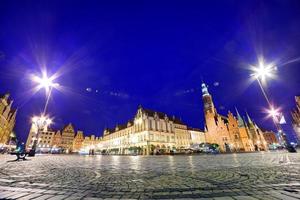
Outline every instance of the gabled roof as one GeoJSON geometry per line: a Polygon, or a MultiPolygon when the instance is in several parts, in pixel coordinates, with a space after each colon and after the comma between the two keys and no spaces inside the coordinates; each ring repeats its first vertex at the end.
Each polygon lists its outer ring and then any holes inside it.
{"type": "Polygon", "coordinates": [[[174,122],[175,123],[185,125],[180,118],[175,117],[174,115],[172,116],[170,116],[165,113],[152,110],[143,108],[141,108],[143,112],[149,116],[154,117],[156,113],[156,115],[157,115],[159,119],[165,119],[166,116],[169,120],[174,122]]]}
{"type": "MultiPolygon", "coordinates": [[[[153,117],[157,116],[159,119],[163,119],[163,121],[166,117],[171,121],[172,121],[176,124],[186,125],[182,122],[182,120],[178,118],[177,118],[174,116],[169,116],[166,114],[162,112],[158,112],[150,109],[146,109],[141,106],[139,106],[138,111],[141,110],[141,112],[147,115],[148,116],[153,117]]],[[[119,125],[118,125],[114,128],[105,128],[104,132],[105,131],[109,132],[107,133],[111,133],[115,132],[117,127],[118,127],[118,130],[122,130],[126,128],[134,125],[134,119],[131,119],[126,123],[119,125]],[[128,124],[129,123],[132,125],[128,126],[128,124]]]]}
{"type": "Polygon", "coordinates": [[[72,124],[73,123],[70,123],[66,125],[62,128],[62,132],[66,130],[67,128],[71,128],[75,133],[75,130],[72,124]]]}

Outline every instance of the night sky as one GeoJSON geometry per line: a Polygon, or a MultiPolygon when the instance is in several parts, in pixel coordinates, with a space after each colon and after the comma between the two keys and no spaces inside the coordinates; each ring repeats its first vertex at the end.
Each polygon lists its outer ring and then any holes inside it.
{"type": "Polygon", "coordinates": [[[15,131],[20,139],[25,140],[29,130],[31,117],[42,112],[45,102],[45,90],[34,94],[30,90],[35,86],[28,77],[32,74],[39,74],[42,67],[46,67],[49,75],[57,73],[61,76],[56,81],[63,87],[62,91],[54,90],[47,112],[54,118],[54,128],[60,128],[70,122],[78,129],[82,130],[87,134],[102,135],[104,127],[113,127],[118,123],[124,123],[133,117],[139,104],[144,107],[177,116],[190,126],[203,129],[204,122],[202,97],[200,88],[202,80],[207,83],[218,111],[223,115],[237,107],[243,115],[246,109],[257,124],[266,129],[275,129],[271,120],[267,118],[263,110],[267,105],[257,83],[249,80],[249,65],[256,65],[259,56],[263,56],[267,62],[276,62],[278,77],[268,81],[267,91],[272,101],[282,108],[288,123],[285,127],[292,139],[290,112],[295,105],[294,96],[300,94],[300,2],[284,0],[254,1],[223,1],[219,0],[199,1],[86,1],[45,1],[2,1],[0,3],[0,93],[10,92],[14,102],[14,106],[19,108],[15,131]]]}

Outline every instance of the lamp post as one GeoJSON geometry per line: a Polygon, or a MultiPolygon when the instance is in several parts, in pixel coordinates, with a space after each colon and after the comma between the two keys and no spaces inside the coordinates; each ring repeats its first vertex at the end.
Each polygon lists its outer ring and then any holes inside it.
{"type": "Polygon", "coordinates": [[[42,115],[38,117],[36,116],[32,118],[32,122],[36,129],[36,131],[32,147],[29,154],[31,156],[35,156],[36,149],[38,144],[40,132],[47,130],[47,128],[52,122],[52,120],[51,119],[46,117],[42,115]]]}
{"type": "Polygon", "coordinates": [[[279,109],[275,109],[275,108],[271,106],[269,110],[268,109],[269,117],[271,117],[273,121],[273,122],[275,125],[278,132],[277,131],[277,136],[279,141],[277,142],[283,146],[287,146],[288,144],[285,133],[284,133],[282,128],[280,124],[280,115],[281,115],[279,111],[279,109]]]}
{"type": "Polygon", "coordinates": [[[269,107],[268,114],[269,112],[269,116],[271,116],[274,124],[277,130],[278,138],[281,145],[287,147],[288,143],[282,128],[280,124],[280,118],[279,120],[280,115],[279,110],[274,108],[274,107],[271,103],[263,86],[263,85],[266,81],[266,78],[274,76],[274,72],[278,69],[277,68],[274,64],[267,64],[262,60],[260,60],[258,66],[253,67],[252,70],[255,72],[250,75],[256,79],[262,92],[264,97],[266,100],[269,107]]]}
{"type": "Polygon", "coordinates": [[[42,77],[34,76],[32,77],[32,81],[38,83],[37,90],[44,88],[46,93],[46,101],[45,106],[43,111],[43,115],[45,115],[47,110],[47,108],[52,91],[53,88],[56,88],[60,86],[59,83],[55,83],[53,82],[55,78],[54,76],[48,77],[46,72],[45,71],[42,73],[42,77]]]}
{"type": "Polygon", "coordinates": [[[34,156],[37,146],[39,138],[40,132],[46,130],[47,128],[52,122],[50,118],[46,117],[46,114],[48,105],[52,91],[52,89],[58,87],[59,85],[58,83],[54,83],[55,76],[48,77],[46,72],[45,70],[42,74],[42,77],[34,76],[31,78],[33,82],[38,83],[37,88],[37,90],[44,88],[46,93],[46,102],[43,111],[42,115],[39,117],[36,116],[32,118],[32,122],[36,129],[35,139],[34,139],[32,147],[30,151],[30,156],[34,156]]]}

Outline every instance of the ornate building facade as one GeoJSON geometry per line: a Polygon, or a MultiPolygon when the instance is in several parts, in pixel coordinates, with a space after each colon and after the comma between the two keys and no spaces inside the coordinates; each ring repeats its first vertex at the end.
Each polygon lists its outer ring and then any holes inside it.
{"type": "MultiPolygon", "coordinates": [[[[105,129],[99,144],[97,147],[108,153],[124,154],[137,153],[146,155],[160,153],[168,153],[168,152],[180,149],[188,149],[192,143],[191,132],[186,125],[179,119],[173,116],[168,116],[167,114],[146,109],[140,106],[137,111],[133,119],[122,125],[118,125],[113,129],[105,129]]],[[[194,129],[192,133],[201,132],[197,135],[200,135],[202,131],[194,129]]],[[[197,142],[194,136],[193,142],[197,142]]]]}
{"type": "Polygon", "coordinates": [[[17,110],[12,107],[13,102],[14,101],[9,98],[10,95],[8,94],[4,94],[6,95],[0,96],[0,144],[5,145],[3,144],[8,144],[9,140],[10,140],[10,136],[12,132],[15,125],[17,110]]]}
{"type": "Polygon", "coordinates": [[[65,153],[72,152],[73,148],[73,141],[75,137],[75,131],[73,126],[71,123],[69,124],[63,128],[62,132],[61,133],[61,142],[60,147],[65,151],[67,152],[65,153]]]}
{"type": "Polygon", "coordinates": [[[296,96],[295,98],[296,104],[296,109],[291,113],[292,115],[292,122],[294,130],[297,136],[298,142],[298,146],[300,143],[300,96],[296,96]]]}
{"type": "Polygon", "coordinates": [[[77,133],[73,141],[73,152],[78,152],[83,148],[83,144],[85,137],[84,139],[84,135],[82,131],[77,131],[77,133]]]}
{"type": "Polygon", "coordinates": [[[222,152],[229,152],[250,151],[267,150],[267,145],[263,135],[263,133],[260,129],[247,114],[247,123],[240,115],[236,109],[237,117],[236,117],[229,111],[226,117],[218,113],[215,107],[211,96],[205,83],[202,83],[202,97],[204,105],[205,127],[205,132],[206,142],[218,144],[222,152]]]}

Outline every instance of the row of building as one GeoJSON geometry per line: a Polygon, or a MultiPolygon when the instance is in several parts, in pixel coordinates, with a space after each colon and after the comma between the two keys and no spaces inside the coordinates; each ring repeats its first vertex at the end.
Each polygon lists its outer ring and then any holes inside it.
{"type": "MultiPolygon", "coordinates": [[[[167,153],[175,149],[180,150],[188,149],[192,145],[196,145],[201,143],[205,143],[205,136],[204,132],[198,129],[188,127],[178,119],[174,117],[169,118],[166,114],[145,109],[139,107],[135,119],[123,125],[118,125],[113,129],[105,129],[103,133],[103,137],[87,136],[81,131],[76,132],[73,125],[69,124],[60,130],[49,129],[40,132],[38,138],[38,151],[45,152],[63,152],[67,153],[72,152],[85,152],[96,151],[114,154],[128,154],[132,153],[147,154],[162,152],[167,153]]],[[[31,127],[26,144],[27,148],[31,148],[36,137],[37,129],[34,124],[31,127]]]]}
{"type": "Polygon", "coordinates": [[[33,123],[30,129],[26,144],[26,147],[30,149],[32,147],[34,140],[38,139],[37,147],[37,151],[46,153],[50,152],[55,153],[65,153],[78,152],[84,149],[90,148],[94,148],[94,146],[99,143],[99,138],[94,136],[95,135],[89,136],[85,136],[82,130],[75,131],[74,126],[70,123],[64,127],[60,130],[56,130],[49,128],[39,132],[38,138],[37,139],[37,128],[33,123]]]}
{"type": "MultiPolygon", "coordinates": [[[[242,117],[236,109],[236,115],[229,111],[226,117],[218,113],[214,105],[212,97],[208,91],[207,85],[202,83],[202,97],[204,105],[205,125],[204,130],[189,127],[187,124],[177,117],[168,115],[164,113],[146,109],[140,106],[133,118],[126,122],[111,129],[107,128],[104,131],[102,137],[96,137],[93,135],[89,137],[85,137],[82,131],[75,132],[74,127],[70,124],[66,126],[61,130],[56,131],[51,129],[40,133],[38,140],[38,148],[42,151],[59,150],[63,152],[97,151],[114,154],[124,154],[137,153],[146,155],[158,153],[168,153],[172,151],[183,151],[199,145],[203,143],[217,144],[222,152],[244,152],[268,150],[269,146],[278,142],[274,133],[270,131],[263,131],[246,113],[246,117],[242,117]]],[[[27,147],[30,148],[36,136],[37,129],[32,124],[27,142],[27,147]]]]}

